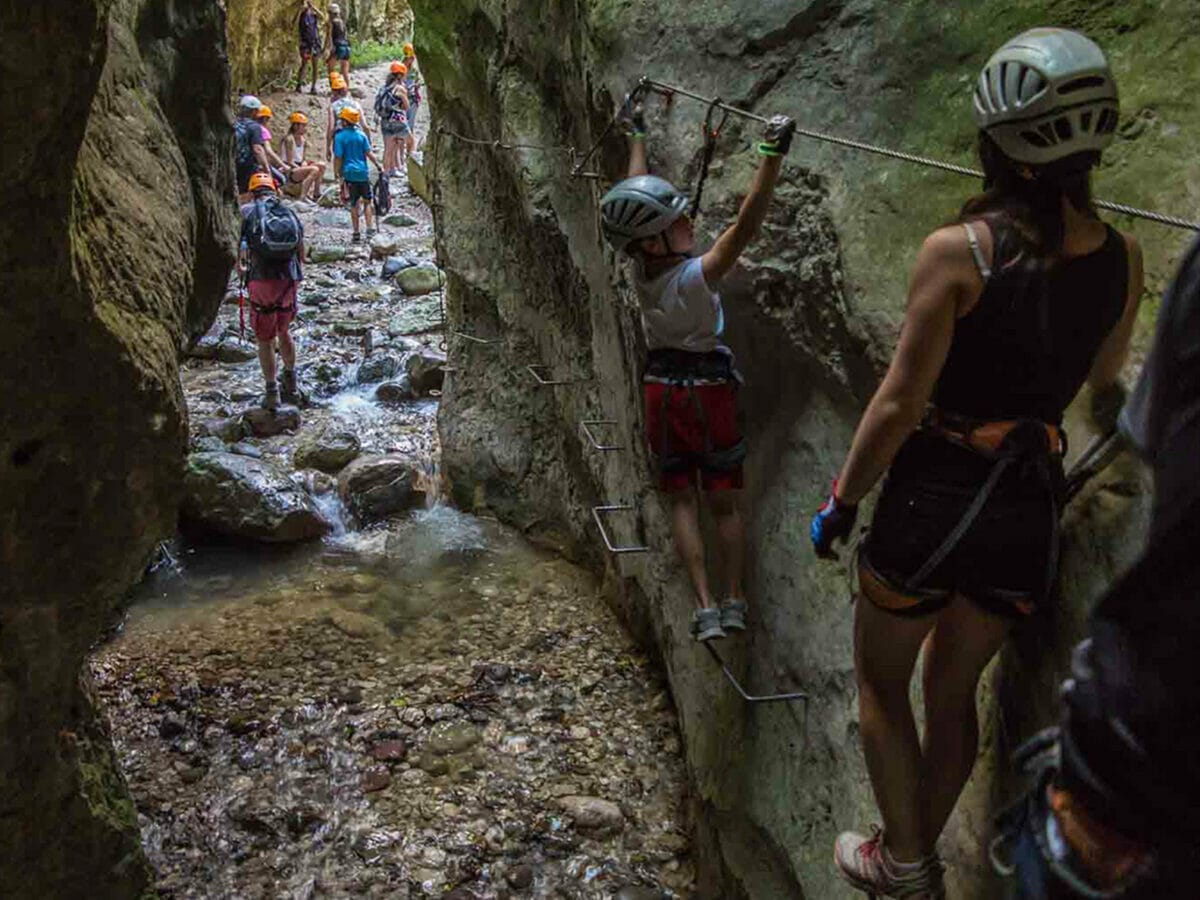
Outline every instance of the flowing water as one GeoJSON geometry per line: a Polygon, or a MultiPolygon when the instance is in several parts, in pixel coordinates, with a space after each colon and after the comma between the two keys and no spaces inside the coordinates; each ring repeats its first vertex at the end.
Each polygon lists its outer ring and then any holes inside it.
{"type": "MultiPolygon", "coordinates": [[[[590,574],[530,546],[510,530],[439,504],[383,527],[358,533],[343,526],[323,543],[288,550],[179,540],[141,586],[120,635],[94,655],[92,669],[139,812],[144,840],[164,895],[174,897],[613,897],[688,896],[694,880],[682,810],[686,782],[674,716],[663,685],[611,616],[590,574]]],[[[335,515],[335,494],[320,501],[335,515]]]]}

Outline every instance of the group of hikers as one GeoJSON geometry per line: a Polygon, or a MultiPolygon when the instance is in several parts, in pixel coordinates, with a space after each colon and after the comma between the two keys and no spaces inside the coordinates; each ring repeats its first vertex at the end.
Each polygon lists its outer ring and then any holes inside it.
{"type": "MultiPolygon", "coordinates": [[[[938,839],[976,762],[979,737],[975,695],[981,674],[1016,627],[1045,628],[1055,599],[1065,455],[1064,411],[1087,382],[1098,427],[1114,429],[1123,396],[1118,377],[1127,358],[1144,284],[1139,242],[1100,221],[1091,198],[1091,173],[1114,138],[1119,112],[1117,87],[1102,48],[1081,33],[1040,27],[1008,41],[988,60],[975,83],[973,101],[985,190],[967,200],[954,222],[929,234],[917,254],[899,341],[886,374],[863,414],[843,465],[809,529],[815,554],[830,559],[854,531],[859,505],[882,477],[883,485],[859,558],[853,637],[862,746],[883,825],[868,835],[846,831],[835,840],[834,862],[848,883],[872,897],[936,900],[946,896],[938,839]],[[924,730],[918,734],[910,699],[910,681],[923,649],[924,730]]],[[[1162,312],[1158,340],[1122,420],[1153,463],[1157,488],[1150,544],[1144,558],[1098,606],[1068,682],[1063,723],[1024,755],[1040,760],[1033,789],[1005,818],[992,850],[998,868],[1017,876],[1019,897],[1196,897],[1200,849],[1200,779],[1180,749],[1200,750],[1200,712],[1190,658],[1200,647],[1200,567],[1195,561],[1200,515],[1200,254],[1194,248],[1162,312]]],[[[785,116],[772,119],[757,147],[762,159],[735,222],[703,253],[697,249],[688,195],[648,170],[645,114],[635,91],[621,115],[631,142],[628,175],[602,199],[602,225],[609,242],[628,257],[650,352],[643,376],[646,436],[670,510],[673,538],[696,595],[693,635],[705,642],[745,629],[743,471],[746,446],[738,422],[739,372],[724,338],[725,318],[718,285],[760,230],[796,125],[785,116]],[[727,579],[720,594],[710,591],[698,513],[701,493],[712,512],[727,579]]]]}
{"type": "MultiPolygon", "coordinates": [[[[304,229],[296,213],[281,200],[281,193],[298,200],[318,201],[330,159],[343,203],[349,206],[354,244],[370,238],[376,234],[376,212],[385,213],[390,204],[389,178],[398,175],[406,153],[415,149],[415,125],[421,99],[414,46],[406,42],[401,59],[391,62],[385,83],[377,91],[374,111],[383,142],[382,164],[372,148],[370,122],[350,92],[348,70],[349,48],[337,4],[330,4],[330,30],[336,55],[345,65],[329,72],[330,96],[326,119],[325,159],[310,156],[308,136],[309,118],[298,110],[288,116],[288,129],[276,150],[269,126],[274,113],[254,95],[240,98],[235,125],[235,170],[242,222],[238,263],[244,301],[248,302],[264,381],[263,407],[270,409],[301,402],[303,396],[296,377],[295,348],[288,329],[297,312],[297,287],[303,277],[304,229]],[[284,369],[277,380],[276,348],[284,369]],[[373,185],[369,164],[380,174],[373,185]]],[[[315,93],[315,53],[319,51],[319,14],[309,0],[299,16],[302,59],[313,61],[315,93]]]]}

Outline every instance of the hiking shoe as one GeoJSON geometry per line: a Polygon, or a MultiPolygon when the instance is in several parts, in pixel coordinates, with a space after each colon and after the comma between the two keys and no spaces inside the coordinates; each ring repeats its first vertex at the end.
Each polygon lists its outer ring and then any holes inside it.
{"type": "Polygon", "coordinates": [[[278,385],[274,382],[270,382],[266,384],[263,398],[261,402],[262,409],[273,410],[277,409],[280,403],[280,395],[278,385]]]}
{"type": "Polygon", "coordinates": [[[362,241],[362,237],[360,233],[354,232],[351,237],[351,243],[359,243],[362,241]]]}
{"type": "Polygon", "coordinates": [[[945,895],[942,880],[943,867],[935,854],[914,864],[901,864],[896,862],[884,845],[882,829],[875,827],[871,837],[867,838],[854,832],[842,832],[835,841],[834,860],[844,879],[853,887],[865,893],[873,900],[944,900],[945,895]]]}
{"type": "Polygon", "coordinates": [[[294,369],[284,369],[281,375],[279,386],[279,395],[283,402],[295,405],[299,405],[301,401],[301,395],[298,386],[296,373],[294,369]]]}
{"type": "Polygon", "coordinates": [[[727,637],[721,626],[721,612],[716,608],[708,607],[693,611],[691,631],[696,640],[700,642],[727,637]]]}
{"type": "Polygon", "coordinates": [[[377,230],[374,228],[366,228],[366,236],[368,240],[373,237],[377,234],[377,230]]]}
{"type": "Polygon", "coordinates": [[[733,598],[729,598],[721,602],[719,607],[720,613],[720,626],[726,631],[743,631],[746,627],[745,617],[747,610],[747,605],[744,601],[733,598]]]}

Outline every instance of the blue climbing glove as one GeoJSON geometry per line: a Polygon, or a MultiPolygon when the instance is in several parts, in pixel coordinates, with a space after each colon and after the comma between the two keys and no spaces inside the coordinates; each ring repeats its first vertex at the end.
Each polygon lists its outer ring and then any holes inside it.
{"type": "Polygon", "coordinates": [[[834,540],[847,541],[853,530],[857,515],[857,505],[845,504],[837,498],[837,482],[835,478],[829,498],[813,517],[810,527],[810,537],[817,556],[824,559],[838,559],[833,547],[834,540]]]}

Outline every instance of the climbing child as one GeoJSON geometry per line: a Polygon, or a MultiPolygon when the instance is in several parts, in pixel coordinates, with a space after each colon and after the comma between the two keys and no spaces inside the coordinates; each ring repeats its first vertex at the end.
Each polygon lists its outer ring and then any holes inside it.
{"type": "Polygon", "coordinates": [[[331,72],[335,70],[335,59],[337,69],[344,78],[349,78],[351,51],[351,45],[348,38],[346,27],[338,3],[329,3],[329,18],[326,31],[326,42],[329,48],[329,54],[327,58],[327,67],[331,72]]]}
{"type": "Polygon", "coordinates": [[[723,343],[724,313],[716,287],[757,234],[767,211],[783,158],[787,154],[796,124],[785,116],[773,118],[758,149],[763,158],[734,224],[703,255],[697,251],[688,197],[662,178],[648,174],[644,120],[638,108],[629,119],[632,127],[629,177],[615,186],[602,200],[603,227],[610,244],[629,255],[649,351],[644,377],[645,420],[649,445],[657,460],[659,488],[669,496],[674,541],[694,587],[698,607],[693,616],[693,631],[698,641],[725,637],[728,631],[745,629],[746,602],[743,587],[744,529],[740,494],[745,446],[739,429],[736,396],[740,379],[730,349],[723,343]],[[705,553],[700,527],[697,487],[704,493],[715,519],[728,583],[718,606],[713,603],[705,567],[705,553]]]}
{"type": "Polygon", "coordinates": [[[281,148],[283,160],[291,168],[288,175],[290,184],[299,185],[301,199],[319,200],[321,186],[327,163],[322,160],[307,160],[306,155],[308,119],[302,112],[293,112],[289,117],[289,129],[283,140],[281,148]]]}
{"type": "Polygon", "coordinates": [[[385,83],[377,92],[374,107],[384,141],[383,165],[389,176],[398,175],[403,162],[405,150],[410,133],[409,120],[409,97],[405,86],[406,66],[398,61],[393,61],[385,83]]]}
{"type": "Polygon", "coordinates": [[[844,831],[835,843],[835,862],[850,885],[878,897],[940,900],[944,893],[936,843],[975,764],[979,735],[976,700],[978,679],[1018,622],[1044,629],[1054,597],[1061,492],[1064,411],[1086,380],[1097,392],[1112,388],[1126,357],[1142,290],[1142,257],[1137,243],[1101,221],[1091,200],[1090,174],[1114,136],[1119,114],[1116,85],[1103,51],[1083,34],[1059,28],[1037,28],[1016,37],[993,54],[975,81],[974,110],[986,190],[964,204],[957,223],[933,231],[917,254],[903,325],[890,368],[864,413],[831,494],[810,525],[816,554],[831,556],[833,541],[851,535],[858,505],[886,471],[887,475],[858,562],[860,594],[853,611],[860,740],[884,827],[870,836],[844,831]],[[918,734],[910,701],[910,680],[923,648],[924,735],[918,734]]]}
{"type": "Polygon", "coordinates": [[[372,152],[368,138],[357,126],[361,117],[357,109],[347,107],[341,110],[340,117],[346,126],[337,132],[334,142],[334,157],[335,173],[343,183],[343,195],[350,204],[353,231],[352,242],[360,242],[360,216],[365,215],[368,239],[375,234],[373,205],[368,160],[381,170],[380,164],[372,152]]]}
{"type": "Polygon", "coordinates": [[[318,69],[318,57],[322,50],[321,31],[321,13],[315,8],[313,0],[306,0],[297,17],[297,24],[299,35],[299,46],[300,64],[296,74],[295,91],[300,93],[306,64],[311,67],[311,81],[310,94],[315,95],[318,69]]]}
{"type": "Polygon", "coordinates": [[[288,328],[296,313],[297,287],[302,278],[303,228],[297,216],[279,201],[272,177],[266,173],[256,173],[251,177],[249,187],[253,198],[241,207],[242,221],[239,260],[239,271],[246,283],[251,310],[251,321],[258,347],[258,354],[265,385],[263,408],[276,409],[281,399],[288,404],[301,402],[296,373],[296,350],[288,328]],[[275,345],[277,340],[285,370],[277,384],[276,377],[275,345]]]}

